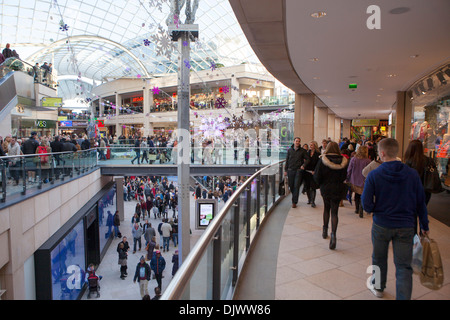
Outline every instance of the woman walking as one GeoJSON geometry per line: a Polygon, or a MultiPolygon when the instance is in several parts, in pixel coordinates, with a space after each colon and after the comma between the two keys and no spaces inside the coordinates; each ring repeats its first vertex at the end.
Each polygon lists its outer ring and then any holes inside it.
{"type": "Polygon", "coordinates": [[[306,192],[308,199],[308,204],[311,204],[311,207],[316,208],[315,202],[317,185],[313,177],[314,171],[319,160],[320,154],[318,145],[316,141],[311,141],[309,144],[309,148],[307,152],[310,160],[305,167],[304,176],[304,188],[306,192]]]}
{"type": "MultiPolygon", "coordinates": [[[[409,144],[404,156],[404,163],[410,167],[416,170],[421,178],[422,184],[424,183],[424,178],[425,168],[431,165],[431,166],[436,167],[436,165],[433,160],[428,157],[424,155],[423,143],[419,140],[412,140],[409,144]]],[[[431,197],[431,192],[425,191],[425,202],[427,206],[429,202],[431,197]]]]}
{"type": "Polygon", "coordinates": [[[346,186],[344,182],[347,175],[347,170],[348,160],[340,154],[338,143],[332,141],[328,143],[326,150],[318,162],[313,175],[315,181],[319,185],[324,204],[323,221],[323,231],[322,236],[325,240],[328,235],[328,225],[331,217],[331,231],[329,248],[333,251],[336,247],[336,234],[338,222],[338,212],[340,200],[345,197],[347,190],[346,186]]]}
{"type": "Polygon", "coordinates": [[[359,217],[363,219],[363,209],[361,201],[361,196],[363,192],[364,183],[365,179],[362,172],[365,167],[371,163],[371,161],[368,156],[368,146],[360,146],[354,157],[350,161],[347,172],[347,182],[351,184],[351,189],[355,195],[355,213],[358,214],[359,212],[359,217]]]}

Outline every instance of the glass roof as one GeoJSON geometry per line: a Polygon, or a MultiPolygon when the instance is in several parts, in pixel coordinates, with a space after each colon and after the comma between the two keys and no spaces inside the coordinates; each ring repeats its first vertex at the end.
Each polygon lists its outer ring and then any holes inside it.
{"type": "MultiPolygon", "coordinates": [[[[150,78],[159,74],[177,72],[178,50],[174,42],[169,41],[166,22],[170,15],[170,0],[131,0],[127,1],[107,0],[0,0],[0,36],[2,48],[8,43],[19,53],[21,58],[32,64],[36,63],[51,62],[58,75],[70,75],[100,81],[106,81],[123,77],[150,78]]],[[[191,44],[191,59],[190,64],[193,70],[203,70],[211,67],[212,62],[226,66],[238,65],[244,62],[255,66],[256,70],[261,70],[261,65],[245,37],[228,1],[224,0],[200,0],[194,23],[199,25],[199,39],[191,44]]],[[[181,11],[179,21],[185,22],[184,7],[181,11]]],[[[73,86],[66,87],[87,88],[87,86],[73,86]]]]}

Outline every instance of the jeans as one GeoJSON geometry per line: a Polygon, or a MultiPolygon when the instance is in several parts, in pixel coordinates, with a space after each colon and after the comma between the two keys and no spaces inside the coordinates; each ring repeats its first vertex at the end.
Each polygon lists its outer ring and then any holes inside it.
{"type": "Polygon", "coordinates": [[[163,250],[165,250],[169,251],[169,247],[170,237],[163,237],[163,250]]]}
{"type": "Polygon", "coordinates": [[[140,151],[136,151],[136,155],[134,159],[130,161],[132,162],[133,165],[135,160],[137,160],[138,164],[140,164],[140,151]]]}
{"type": "Polygon", "coordinates": [[[303,177],[303,172],[299,170],[288,170],[287,173],[289,188],[292,194],[292,201],[293,205],[298,203],[299,192],[303,177]]]}
{"type": "Polygon", "coordinates": [[[389,243],[392,241],[393,249],[394,262],[396,269],[396,300],[410,300],[412,291],[412,277],[413,271],[411,266],[413,246],[414,228],[402,228],[392,229],[379,226],[373,223],[372,230],[372,241],[373,245],[372,264],[379,267],[380,273],[380,289],[383,290],[386,286],[389,243]]]}
{"type": "Polygon", "coordinates": [[[172,234],[172,238],[174,245],[174,247],[177,247],[178,241],[178,233],[174,233],[172,234]]]}
{"type": "Polygon", "coordinates": [[[141,238],[134,238],[134,244],[133,251],[136,251],[136,247],[137,247],[136,245],[138,242],[139,246],[139,250],[140,250],[142,245],[141,240],[141,238]]]}
{"type": "Polygon", "coordinates": [[[119,227],[115,225],[114,225],[114,229],[115,237],[118,237],[119,232],[120,234],[119,227]]]}

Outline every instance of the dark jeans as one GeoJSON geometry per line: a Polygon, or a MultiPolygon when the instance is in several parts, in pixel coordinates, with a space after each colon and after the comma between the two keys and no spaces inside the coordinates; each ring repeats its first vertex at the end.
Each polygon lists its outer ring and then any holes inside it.
{"type": "Polygon", "coordinates": [[[130,161],[133,163],[135,162],[133,161],[137,160],[138,164],[140,164],[140,151],[136,151],[136,155],[134,159],[130,161]]]}
{"type": "Polygon", "coordinates": [[[338,220],[338,212],[340,201],[339,199],[330,198],[326,197],[323,197],[324,206],[323,219],[323,226],[324,228],[328,228],[330,217],[331,214],[331,233],[335,234],[337,230],[338,220]]]}
{"type": "Polygon", "coordinates": [[[298,201],[300,187],[302,183],[303,177],[302,171],[298,170],[288,170],[287,172],[288,182],[289,188],[292,194],[292,203],[297,205],[298,201]]]}
{"type": "Polygon", "coordinates": [[[413,246],[414,228],[400,228],[392,229],[379,226],[373,223],[372,230],[372,241],[373,245],[372,264],[378,267],[380,272],[380,289],[383,290],[386,286],[389,244],[392,240],[394,262],[396,269],[396,300],[410,300],[412,291],[412,277],[413,271],[411,266],[413,246]]]}
{"type": "Polygon", "coordinates": [[[133,251],[136,251],[137,247],[137,243],[139,246],[139,250],[141,250],[142,242],[141,243],[141,238],[134,238],[134,244],[133,251]]]}

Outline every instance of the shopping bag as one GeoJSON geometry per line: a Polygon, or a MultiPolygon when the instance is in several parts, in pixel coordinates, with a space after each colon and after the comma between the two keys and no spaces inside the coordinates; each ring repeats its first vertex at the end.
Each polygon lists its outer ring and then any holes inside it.
{"type": "Polygon", "coordinates": [[[423,248],[422,246],[420,237],[416,234],[414,237],[413,241],[413,254],[412,261],[411,265],[414,273],[419,275],[422,269],[423,253],[423,248]]]}
{"type": "Polygon", "coordinates": [[[442,262],[438,246],[436,242],[432,239],[427,236],[422,238],[423,256],[422,267],[420,275],[420,280],[422,285],[428,288],[433,290],[437,290],[442,287],[444,278],[442,262]]]}

